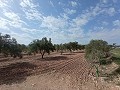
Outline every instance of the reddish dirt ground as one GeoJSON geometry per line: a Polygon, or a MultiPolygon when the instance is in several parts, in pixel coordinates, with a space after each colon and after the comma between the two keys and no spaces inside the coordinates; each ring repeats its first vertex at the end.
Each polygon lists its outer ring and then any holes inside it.
{"type": "Polygon", "coordinates": [[[0,60],[0,90],[120,90],[120,88],[113,85],[111,85],[105,82],[100,78],[97,79],[90,75],[88,75],[90,69],[90,65],[87,62],[84,57],[84,53],[80,53],[75,52],[77,53],[68,53],[61,55],[58,53],[54,53],[48,56],[49,55],[45,55],[44,60],[43,58],[42,60],[40,55],[34,56],[27,56],[22,59],[15,59],[11,58],[3,59],[0,60]]]}

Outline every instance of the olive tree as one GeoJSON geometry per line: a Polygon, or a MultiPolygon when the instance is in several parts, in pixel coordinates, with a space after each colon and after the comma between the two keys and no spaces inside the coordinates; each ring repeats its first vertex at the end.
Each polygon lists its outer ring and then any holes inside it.
{"type": "Polygon", "coordinates": [[[17,42],[15,38],[11,38],[11,36],[7,34],[4,35],[0,34],[0,53],[2,53],[6,58],[9,54],[10,55],[15,58],[15,57],[19,56],[18,57],[22,58],[21,49],[19,47],[17,42]]]}
{"type": "Polygon", "coordinates": [[[100,40],[91,40],[89,44],[87,45],[86,46],[85,50],[86,54],[85,55],[87,59],[92,60],[96,60],[100,62],[100,61],[102,58],[106,58],[110,56],[110,47],[106,41],[100,40]]]}
{"type": "Polygon", "coordinates": [[[40,53],[43,59],[44,54],[46,53],[50,54],[51,53],[49,52],[54,50],[54,47],[51,41],[51,39],[47,40],[47,38],[45,37],[40,40],[36,39],[38,40],[34,40],[30,45],[29,44],[31,52],[40,53]]]}
{"type": "Polygon", "coordinates": [[[58,44],[54,44],[54,49],[58,52],[60,49],[60,45],[58,44]]]}
{"type": "Polygon", "coordinates": [[[59,47],[61,55],[63,54],[64,46],[65,45],[61,44],[59,45],[60,49],[59,47]]]}

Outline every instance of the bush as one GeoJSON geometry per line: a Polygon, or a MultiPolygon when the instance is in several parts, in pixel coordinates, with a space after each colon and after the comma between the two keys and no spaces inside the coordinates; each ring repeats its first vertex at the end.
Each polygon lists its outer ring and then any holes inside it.
{"type": "Polygon", "coordinates": [[[106,59],[101,59],[100,61],[100,65],[106,65],[107,63],[106,59]]]}
{"type": "Polygon", "coordinates": [[[99,61],[100,64],[100,59],[109,57],[110,55],[110,47],[106,41],[100,40],[91,40],[89,44],[87,46],[86,44],[85,53],[86,51],[85,57],[89,60],[90,60],[97,61],[95,60],[99,61]]]}

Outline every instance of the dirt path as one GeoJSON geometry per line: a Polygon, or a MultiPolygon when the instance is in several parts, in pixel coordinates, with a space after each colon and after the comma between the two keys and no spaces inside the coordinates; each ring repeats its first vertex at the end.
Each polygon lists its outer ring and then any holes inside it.
{"type": "Polygon", "coordinates": [[[15,62],[14,61],[9,61],[8,60],[9,64],[5,62],[4,65],[2,63],[0,70],[0,90],[120,90],[119,87],[117,87],[113,85],[111,85],[105,82],[101,79],[97,79],[89,75],[88,74],[90,65],[89,67],[89,65],[86,61],[84,57],[84,53],[73,53],[71,54],[66,54],[62,55],[56,54],[52,54],[51,56],[47,56],[43,59],[39,59],[41,58],[37,56],[29,58],[24,58],[23,60],[19,60],[15,62]]]}

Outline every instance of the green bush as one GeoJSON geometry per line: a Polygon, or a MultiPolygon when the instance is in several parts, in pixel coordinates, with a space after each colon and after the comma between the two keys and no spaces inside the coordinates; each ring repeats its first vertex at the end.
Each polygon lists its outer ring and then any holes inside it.
{"type": "Polygon", "coordinates": [[[106,65],[107,63],[106,59],[101,59],[100,61],[100,65],[106,65]]]}
{"type": "Polygon", "coordinates": [[[96,60],[100,62],[100,59],[109,57],[110,55],[110,47],[106,41],[100,40],[91,40],[89,44],[87,46],[86,44],[85,51],[86,52],[85,57],[89,60],[95,60],[96,62],[96,60]]]}

